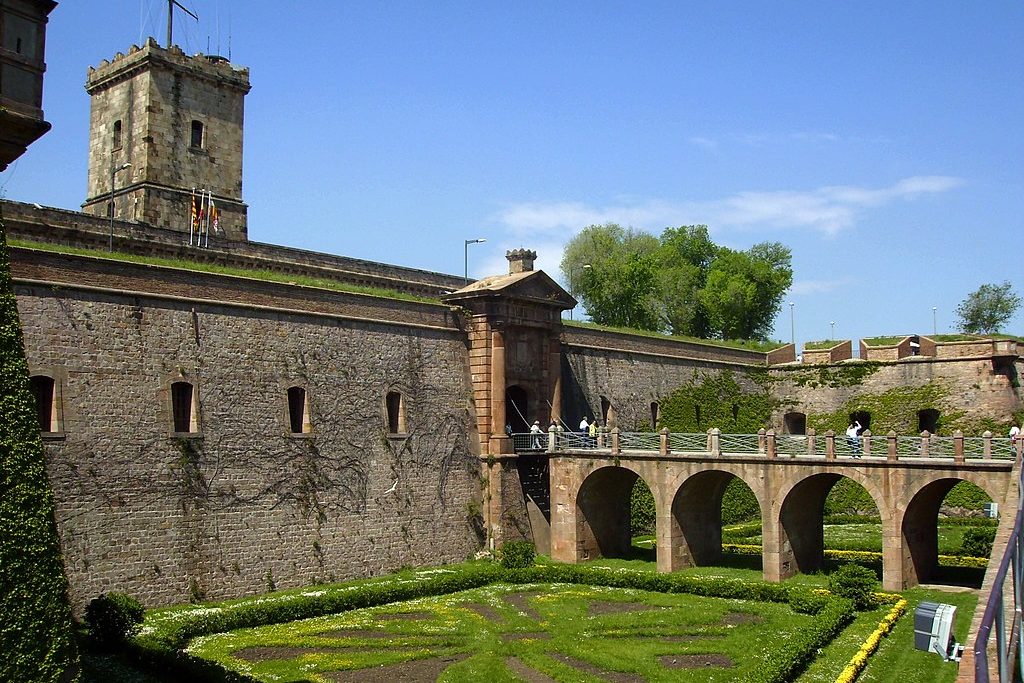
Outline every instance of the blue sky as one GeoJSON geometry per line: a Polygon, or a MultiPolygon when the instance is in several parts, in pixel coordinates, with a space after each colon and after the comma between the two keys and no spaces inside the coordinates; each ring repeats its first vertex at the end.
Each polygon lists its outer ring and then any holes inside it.
{"type": "MultiPolygon", "coordinates": [[[[252,90],[246,100],[243,198],[248,202],[250,239],[452,273],[462,273],[465,239],[483,237],[487,243],[469,246],[471,276],[505,272],[505,250],[522,246],[539,251],[538,265],[557,278],[562,245],[585,225],[613,221],[659,234],[664,227],[705,223],[717,243],[744,249],[760,241],[781,241],[793,249],[794,283],[779,315],[774,336],[789,341],[792,308],[798,342],[830,337],[844,338],[933,331],[956,331],[955,306],[982,283],[1009,281],[1024,296],[1024,5],[1018,2],[773,2],[517,3],[186,0],[201,22],[177,14],[175,40],[188,52],[222,53],[251,69],[252,90]]],[[[53,129],[0,177],[0,193],[11,199],[76,209],[85,198],[89,102],[83,87],[87,67],[152,35],[164,41],[166,1],[64,0],[50,16],[44,108],[53,129]]],[[[1024,312],[1019,312],[1005,331],[1024,335],[1024,312]]]]}

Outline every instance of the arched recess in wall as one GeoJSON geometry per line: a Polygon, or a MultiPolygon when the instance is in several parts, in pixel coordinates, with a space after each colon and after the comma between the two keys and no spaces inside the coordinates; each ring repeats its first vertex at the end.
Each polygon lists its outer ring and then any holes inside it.
{"type": "Polygon", "coordinates": [[[198,398],[196,386],[188,381],[175,381],[170,386],[170,395],[172,426],[172,431],[176,434],[191,434],[198,433],[198,398]]]}
{"type": "Polygon", "coordinates": [[[287,411],[289,434],[308,434],[312,432],[308,392],[303,386],[289,386],[286,393],[287,399],[287,411]]]}
{"type": "Polygon", "coordinates": [[[659,402],[653,400],[650,404],[650,420],[651,430],[657,431],[660,420],[660,407],[659,402]]]}
{"type": "Polygon", "coordinates": [[[404,435],[408,433],[405,398],[402,392],[395,389],[388,391],[385,397],[385,416],[387,431],[390,436],[395,436],[404,435]]]}
{"type": "Polygon", "coordinates": [[[615,408],[608,397],[602,395],[600,396],[602,424],[609,429],[617,426],[617,413],[615,408]]]}
{"type": "Polygon", "coordinates": [[[794,411],[784,414],[783,433],[788,434],[801,435],[806,434],[806,414],[799,412],[794,411]]]}
{"type": "Polygon", "coordinates": [[[871,412],[861,410],[850,413],[850,419],[851,423],[855,422],[859,422],[862,430],[869,430],[871,426],[871,412]]]}
{"type": "Polygon", "coordinates": [[[631,510],[631,498],[634,486],[639,477],[637,473],[624,467],[610,466],[594,470],[582,483],[576,496],[577,562],[598,557],[632,558],[631,510]]]}
{"type": "MultiPolygon", "coordinates": [[[[723,499],[731,483],[738,478],[733,473],[717,470],[706,470],[695,474],[684,481],[673,497],[671,513],[669,548],[664,550],[671,553],[671,567],[673,571],[684,567],[714,565],[722,559],[723,499]]],[[[742,488],[749,492],[758,510],[750,510],[752,517],[760,519],[760,504],[744,482],[742,488]]]]}
{"type": "Polygon", "coordinates": [[[44,434],[51,434],[63,432],[63,419],[61,383],[52,376],[45,374],[38,374],[30,377],[30,387],[36,403],[37,414],[40,431],[44,434]]]}
{"type": "Polygon", "coordinates": [[[940,414],[938,410],[929,408],[918,411],[918,433],[926,431],[930,434],[936,435],[938,428],[940,414]]]}
{"type": "MultiPolygon", "coordinates": [[[[508,386],[505,392],[506,408],[506,422],[511,428],[513,433],[528,433],[531,425],[528,392],[522,387],[518,385],[508,386]]],[[[539,416],[534,418],[539,419],[539,416]]]]}

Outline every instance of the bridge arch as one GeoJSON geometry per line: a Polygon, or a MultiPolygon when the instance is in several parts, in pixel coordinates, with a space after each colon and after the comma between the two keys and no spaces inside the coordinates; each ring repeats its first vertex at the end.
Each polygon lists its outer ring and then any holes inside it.
{"type": "Polygon", "coordinates": [[[943,500],[952,488],[963,481],[970,481],[980,487],[992,499],[996,499],[992,491],[987,490],[985,481],[971,481],[972,477],[950,477],[946,476],[926,483],[910,498],[899,522],[899,536],[901,544],[901,584],[904,589],[929,580],[936,576],[938,569],[938,516],[943,500]]]}
{"type": "MultiPolygon", "coordinates": [[[[576,562],[601,557],[629,557],[632,552],[631,513],[631,498],[633,487],[641,475],[632,469],[618,465],[599,467],[585,477],[575,495],[575,528],[576,562]]],[[[650,489],[656,491],[651,482],[643,479],[650,489]]],[[[657,495],[654,506],[658,506],[657,495]]]]}
{"type": "Polygon", "coordinates": [[[883,532],[890,526],[892,516],[876,483],[856,470],[818,472],[791,482],[780,490],[777,516],[764,525],[763,539],[766,556],[777,556],[776,568],[770,571],[766,563],[766,577],[783,579],[796,573],[809,573],[822,569],[824,562],[824,511],[826,499],[836,483],[845,477],[862,486],[869,494],[880,514],[883,532]]]}
{"type": "Polygon", "coordinates": [[[659,555],[663,552],[670,553],[667,563],[659,556],[659,566],[673,572],[684,567],[711,565],[720,561],[722,553],[722,503],[726,488],[733,479],[739,479],[753,491],[763,518],[764,508],[760,487],[752,487],[740,473],[717,468],[697,472],[683,479],[672,495],[670,513],[666,521],[667,528],[659,535],[658,544],[659,555]]]}

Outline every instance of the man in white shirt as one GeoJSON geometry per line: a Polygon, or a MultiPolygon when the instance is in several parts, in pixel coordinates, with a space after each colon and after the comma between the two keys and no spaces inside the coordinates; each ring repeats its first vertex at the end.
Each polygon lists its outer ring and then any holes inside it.
{"type": "Polygon", "coordinates": [[[860,448],[859,433],[861,429],[861,426],[858,421],[853,421],[848,427],[845,432],[848,444],[851,450],[852,457],[857,458],[861,458],[860,448]]]}

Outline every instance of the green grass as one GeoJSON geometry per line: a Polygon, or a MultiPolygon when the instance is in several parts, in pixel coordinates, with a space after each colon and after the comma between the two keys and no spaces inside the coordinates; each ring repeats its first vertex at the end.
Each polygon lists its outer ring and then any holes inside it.
{"type": "Polygon", "coordinates": [[[678,335],[670,335],[648,330],[600,325],[593,322],[569,320],[562,320],[563,325],[571,327],[579,327],[662,339],[720,347],[741,349],[759,352],[768,352],[787,345],[787,342],[775,341],[743,340],[714,340],[678,335]]]}
{"type": "Polygon", "coordinates": [[[884,336],[864,338],[862,340],[863,343],[868,346],[893,346],[898,344],[908,335],[903,335],[901,336],[884,336]]]}
{"type": "Polygon", "coordinates": [[[650,681],[733,681],[759,669],[763,653],[810,625],[812,617],[792,612],[788,605],[576,585],[497,585],[308,620],[202,637],[189,646],[190,652],[266,681],[322,680],[319,675],[332,671],[371,667],[436,656],[467,656],[445,672],[445,682],[519,680],[504,668],[507,657],[515,657],[558,681],[594,681],[579,669],[552,655],[565,655],[605,670],[637,674],[650,681]],[[727,656],[736,666],[672,670],[658,662],[661,656],[713,653],[727,656]],[[233,657],[231,653],[254,647],[310,648],[302,657],[251,662],[233,657]],[[644,609],[598,613],[592,606],[624,602],[644,609]],[[470,608],[471,604],[486,605],[498,618],[492,621],[470,608]],[[358,632],[369,628],[388,635],[370,638],[358,632]],[[323,635],[353,630],[352,637],[323,635]],[[739,623],[730,624],[729,615],[743,614],[739,623]],[[522,594],[533,613],[523,611],[522,594]]]}
{"type": "Polygon", "coordinates": [[[809,341],[804,343],[804,350],[823,350],[832,348],[838,344],[842,343],[842,340],[817,340],[815,341],[809,341]]]}
{"type": "Polygon", "coordinates": [[[427,303],[440,304],[439,300],[387,289],[356,285],[323,278],[317,278],[258,269],[247,269],[181,259],[167,258],[81,248],[62,245],[21,240],[9,240],[10,246],[50,252],[90,257],[185,270],[268,281],[377,297],[427,303]]]}

